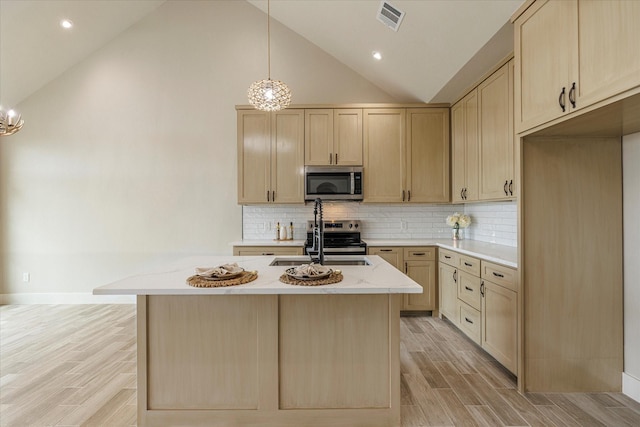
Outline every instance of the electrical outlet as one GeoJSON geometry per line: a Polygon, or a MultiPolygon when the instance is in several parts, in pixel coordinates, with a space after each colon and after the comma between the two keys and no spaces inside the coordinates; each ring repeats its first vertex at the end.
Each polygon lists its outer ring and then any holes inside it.
{"type": "Polygon", "coordinates": [[[23,282],[29,282],[30,280],[30,273],[28,272],[24,272],[23,275],[23,282]]]}
{"type": "Polygon", "coordinates": [[[401,220],[400,223],[400,229],[403,230],[407,230],[407,222],[405,220],[401,220]]]}

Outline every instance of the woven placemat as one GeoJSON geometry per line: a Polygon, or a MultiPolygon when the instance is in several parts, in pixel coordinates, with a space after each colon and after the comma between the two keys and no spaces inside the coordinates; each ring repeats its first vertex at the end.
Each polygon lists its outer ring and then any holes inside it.
{"type": "Polygon", "coordinates": [[[224,280],[208,280],[198,275],[190,276],[187,280],[187,284],[194,287],[225,287],[249,283],[254,280],[258,277],[257,271],[244,271],[242,274],[236,277],[224,280]]]}
{"type": "Polygon", "coordinates": [[[334,271],[327,277],[321,279],[315,280],[300,280],[292,277],[286,274],[281,275],[279,279],[282,283],[294,285],[307,286],[315,286],[331,284],[337,283],[343,280],[343,276],[341,272],[334,271]]]}

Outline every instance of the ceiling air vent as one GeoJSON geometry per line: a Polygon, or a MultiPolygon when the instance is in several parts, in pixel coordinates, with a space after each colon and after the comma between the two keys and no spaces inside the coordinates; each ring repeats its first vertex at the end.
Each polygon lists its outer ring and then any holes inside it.
{"type": "Polygon", "coordinates": [[[401,11],[386,1],[382,1],[377,15],[377,19],[384,24],[393,30],[397,31],[403,19],[405,12],[401,11]]]}

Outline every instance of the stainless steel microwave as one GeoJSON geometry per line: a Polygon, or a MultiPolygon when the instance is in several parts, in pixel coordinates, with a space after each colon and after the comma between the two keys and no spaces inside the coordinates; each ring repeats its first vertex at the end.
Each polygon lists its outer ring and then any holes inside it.
{"type": "Polygon", "coordinates": [[[305,200],[314,200],[318,198],[325,200],[340,200],[359,201],[363,200],[363,167],[317,166],[305,166],[305,200]]]}

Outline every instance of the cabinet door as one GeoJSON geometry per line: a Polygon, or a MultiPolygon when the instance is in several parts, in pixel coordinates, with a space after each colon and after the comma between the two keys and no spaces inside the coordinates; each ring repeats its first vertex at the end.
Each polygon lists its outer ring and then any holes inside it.
{"type": "Polygon", "coordinates": [[[405,261],[405,274],[422,286],[423,290],[422,294],[405,294],[403,306],[403,310],[414,310],[418,311],[425,310],[436,310],[437,306],[436,301],[436,271],[435,273],[436,265],[435,261],[405,261]]]}
{"type": "Polygon", "coordinates": [[[453,132],[453,151],[452,155],[453,181],[453,190],[452,198],[454,202],[478,201],[478,104],[477,89],[474,89],[452,108],[453,132]]]}
{"type": "Polygon", "coordinates": [[[305,165],[328,165],[333,164],[333,151],[334,133],[333,129],[334,123],[334,115],[332,109],[310,109],[305,111],[305,136],[304,141],[305,165]]]}
{"type": "Polygon", "coordinates": [[[334,126],[334,136],[333,134],[334,147],[333,151],[334,157],[334,163],[340,165],[348,165],[359,166],[363,164],[363,133],[362,128],[363,124],[362,109],[335,109],[333,122],[334,126]]]}
{"type": "Polygon", "coordinates": [[[399,270],[403,271],[403,252],[402,248],[398,247],[369,247],[367,250],[368,254],[373,255],[377,255],[379,256],[391,264],[399,270]]]}
{"type": "Polygon", "coordinates": [[[465,156],[465,104],[463,99],[454,105],[451,109],[451,127],[452,149],[451,163],[452,165],[452,195],[451,193],[452,202],[462,203],[464,201],[463,196],[464,188],[466,184],[465,173],[466,173],[465,156]]]}
{"type": "Polygon", "coordinates": [[[368,109],[363,111],[364,167],[364,202],[385,203],[403,202],[405,151],[405,109],[368,109]]]}
{"type": "Polygon", "coordinates": [[[576,82],[577,77],[577,0],[550,1],[542,0],[536,2],[515,21],[514,30],[515,35],[516,111],[516,129],[520,132],[551,120],[569,112],[570,106],[568,93],[572,82],[576,82]],[[563,113],[559,100],[564,87],[564,99],[565,109],[563,113]]]}
{"type": "Polygon", "coordinates": [[[430,108],[428,109],[407,109],[406,144],[407,155],[406,166],[406,179],[407,201],[419,203],[434,202],[449,202],[449,165],[450,161],[449,146],[449,110],[445,108],[430,108]]]}
{"type": "Polygon", "coordinates": [[[482,347],[511,372],[516,373],[517,369],[517,293],[513,291],[488,281],[483,281],[482,288],[482,337],[482,347]]]}
{"type": "Polygon", "coordinates": [[[304,203],[304,110],[287,109],[272,114],[272,126],[271,185],[273,200],[277,203],[304,203]]]}
{"type": "Polygon", "coordinates": [[[481,280],[479,277],[473,276],[462,271],[458,270],[457,285],[458,283],[458,298],[476,310],[481,310],[481,280]]]}
{"type": "Polygon", "coordinates": [[[581,108],[640,85],[640,2],[636,0],[617,1],[589,0],[578,0],[578,19],[579,33],[578,37],[579,83],[577,87],[577,107],[581,108]]]}
{"type": "Polygon", "coordinates": [[[457,325],[458,320],[457,307],[457,276],[458,274],[456,268],[441,262],[439,265],[439,273],[438,277],[439,281],[439,294],[440,302],[439,307],[440,313],[448,318],[453,323],[457,325]]]}
{"type": "Polygon", "coordinates": [[[237,118],[238,178],[238,204],[249,204],[268,203],[271,199],[270,175],[271,171],[271,164],[270,160],[271,152],[270,127],[269,114],[261,111],[249,110],[245,111],[238,111],[237,118]]]}
{"type": "Polygon", "coordinates": [[[513,196],[509,191],[511,180],[511,189],[513,189],[513,146],[514,142],[512,126],[513,114],[513,93],[511,76],[508,62],[478,86],[479,124],[479,139],[478,144],[479,166],[479,177],[478,188],[480,200],[503,199],[509,199],[513,196]]]}

